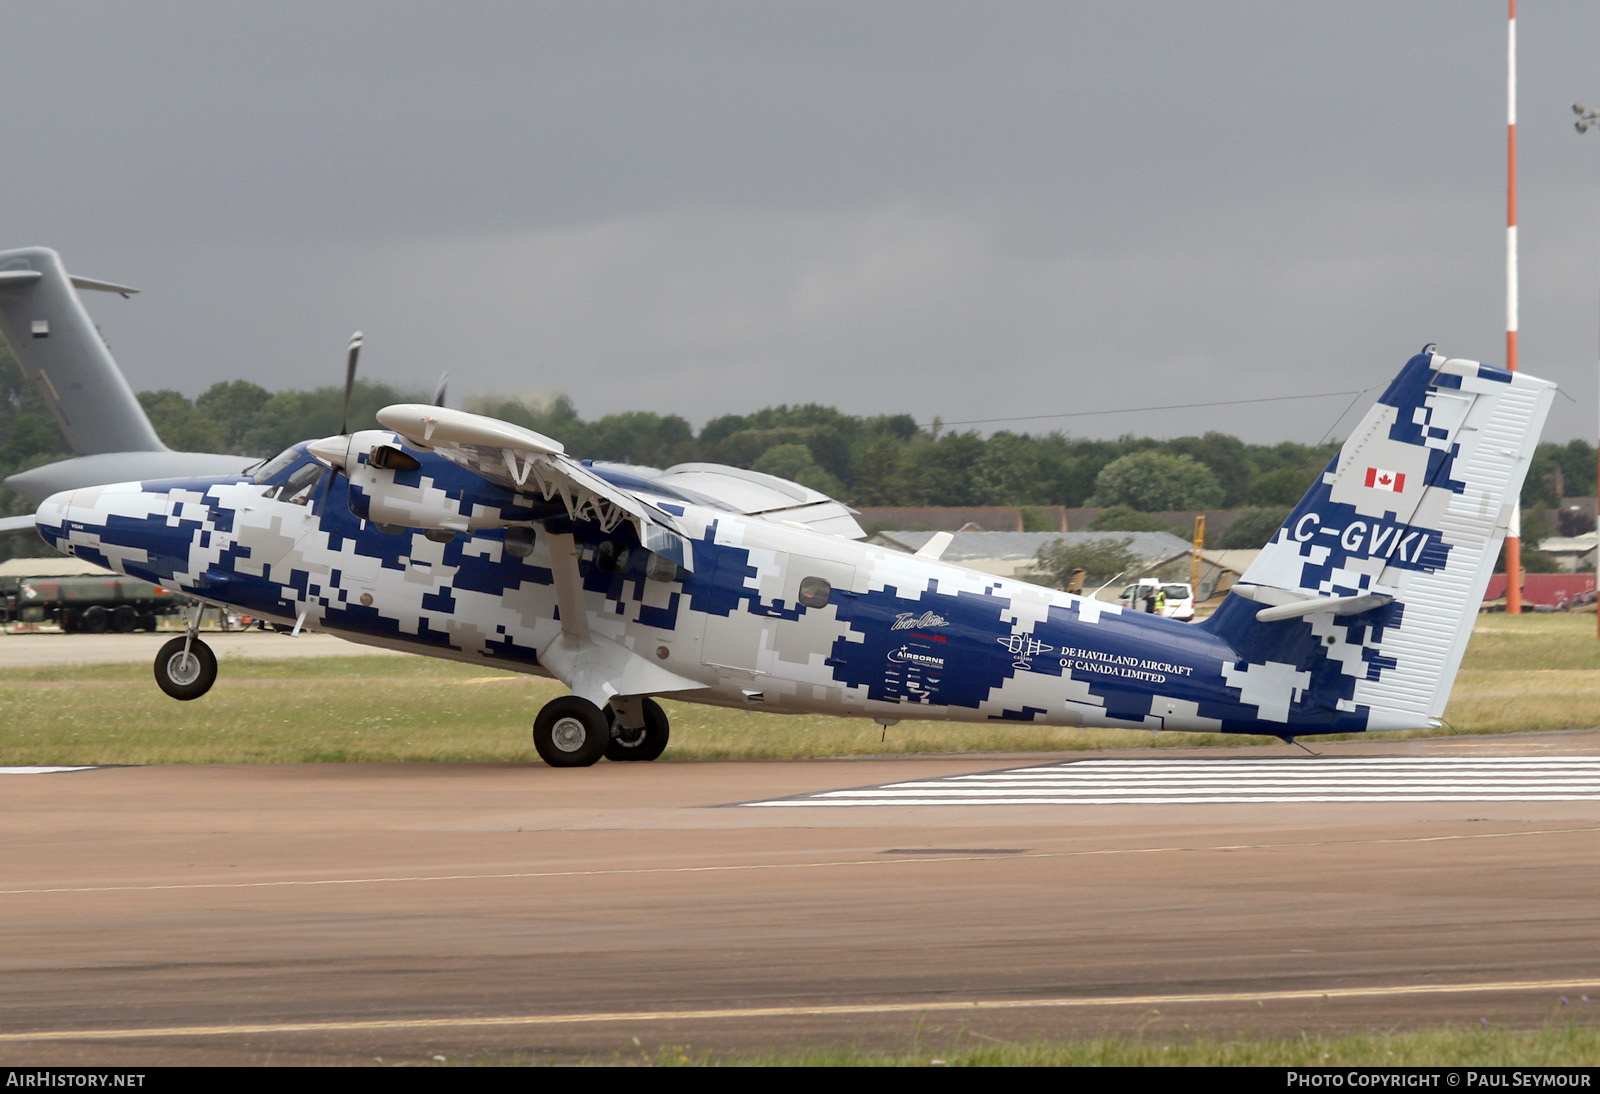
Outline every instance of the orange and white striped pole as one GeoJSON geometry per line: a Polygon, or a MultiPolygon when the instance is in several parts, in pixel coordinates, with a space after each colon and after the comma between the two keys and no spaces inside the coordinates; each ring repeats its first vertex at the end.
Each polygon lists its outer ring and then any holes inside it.
{"type": "MultiPolygon", "coordinates": [[[[1575,128],[1579,134],[1584,134],[1592,126],[1600,125],[1600,110],[1593,110],[1586,108],[1582,102],[1575,102],[1572,107],[1574,113],[1578,115],[1578,119],[1575,123],[1575,128]]],[[[1596,592],[1600,596],[1600,549],[1596,551],[1596,592]]],[[[1600,637],[1600,610],[1597,610],[1597,637],[1600,637]]],[[[1597,514],[1597,521],[1600,521],[1600,514],[1597,514]]],[[[1600,524],[1597,524],[1597,530],[1600,530],[1600,524]]]]}
{"type": "MultiPolygon", "coordinates": [[[[1506,290],[1507,294],[1507,330],[1506,363],[1509,370],[1517,370],[1518,300],[1518,259],[1516,213],[1516,41],[1515,0],[1509,0],[1508,61],[1508,206],[1506,290]]],[[[1520,545],[1520,498],[1514,499],[1505,547],[1507,579],[1506,596],[1506,613],[1519,615],[1522,609],[1521,586],[1522,573],[1520,545]]]]}

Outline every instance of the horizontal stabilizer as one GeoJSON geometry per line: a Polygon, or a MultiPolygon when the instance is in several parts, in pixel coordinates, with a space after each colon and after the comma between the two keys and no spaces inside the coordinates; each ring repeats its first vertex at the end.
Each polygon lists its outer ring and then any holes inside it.
{"type": "Polygon", "coordinates": [[[953,541],[953,533],[946,531],[935,532],[930,540],[915,552],[915,557],[937,560],[941,558],[944,552],[953,541]]]}
{"type": "MultiPolygon", "coordinates": [[[[42,279],[44,275],[39,269],[8,269],[0,271],[0,291],[28,286],[42,279]]],[[[68,275],[68,280],[73,287],[80,289],[115,293],[125,297],[139,292],[136,288],[74,275],[68,275]]]]}
{"type": "Polygon", "coordinates": [[[1385,594],[1370,594],[1355,596],[1309,596],[1303,593],[1262,586],[1236,584],[1232,591],[1244,598],[1268,605],[1257,612],[1255,618],[1260,622],[1272,622],[1303,617],[1319,612],[1327,612],[1336,616],[1353,615],[1392,603],[1394,598],[1385,594]]]}
{"type": "Polygon", "coordinates": [[[71,284],[78,289],[114,293],[125,297],[139,292],[138,289],[114,283],[69,274],[71,284]]]}

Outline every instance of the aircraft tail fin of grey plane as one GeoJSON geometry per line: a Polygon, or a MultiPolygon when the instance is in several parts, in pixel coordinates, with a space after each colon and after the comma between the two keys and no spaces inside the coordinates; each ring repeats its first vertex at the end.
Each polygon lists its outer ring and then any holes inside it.
{"type": "Polygon", "coordinates": [[[1449,695],[1554,392],[1554,385],[1524,374],[1433,354],[1430,347],[1410,360],[1204,627],[1228,641],[1240,658],[1223,675],[1243,696],[1295,694],[1294,706],[1309,717],[1351,715],[1371,730],[1417,728],[1437,723],[1449,695]]]}
{"type": "Polygon", "coordinates": [[[0,337],[4,337],[26,378],[38,387],[73,451],[81,456],[107,453],[168,451],[160,440],[78,296],[77,288],[128,294],[136,289],[68,274],[58,254],[49,248],[33,247],[0,252],[0,337]]]}

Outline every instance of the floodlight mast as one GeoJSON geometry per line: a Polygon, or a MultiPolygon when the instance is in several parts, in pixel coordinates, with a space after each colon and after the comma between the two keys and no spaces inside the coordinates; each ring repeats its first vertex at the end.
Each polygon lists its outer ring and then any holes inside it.
{"type": "MultiPolygon", "coordinates": [[[[1575,102],[1572,108],[1578,119],[1575,123],[1575,128],[1579,134],[1584,134],[1591,125],[1600,125],[1600,109],[1586,108],[1582,102],[1575,102]]],[[[1597,509],[1596,582],[1597,604],[1597,638],[1600,638],[1600,498],[1597,498],[1597,509]]],[[[1600,445],[1597,445],[1597,493],[1600,493],[1600,445]]]]}

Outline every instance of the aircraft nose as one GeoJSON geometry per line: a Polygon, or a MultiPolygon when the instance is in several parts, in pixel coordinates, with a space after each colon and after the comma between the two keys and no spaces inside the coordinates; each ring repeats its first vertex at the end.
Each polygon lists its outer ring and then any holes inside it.
{"type": "Polygon", "coordinates": [[[105,514],[98,512],[105,487],[80,487],[48,496],[38,507],[35,514],[35,523],[38,533],[49,545],[66,554],[74,554],[73,533],[92,529],[98,531],[105,523],[105,514]]]}
{"type": "Polygon", "coordinates": [[[35,525],[40,536],[51,546],[63,551],[68,533],[67,526],[72,517],[78,490],[67,490],[48,496],[38,507],[35,513],[35,525]]]}

